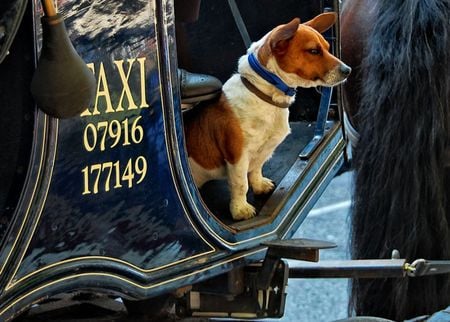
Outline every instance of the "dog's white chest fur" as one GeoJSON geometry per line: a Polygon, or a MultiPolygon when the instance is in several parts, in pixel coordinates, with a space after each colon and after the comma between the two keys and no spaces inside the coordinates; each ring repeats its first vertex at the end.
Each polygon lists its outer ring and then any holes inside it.
{"type": "Polygon", "coordinates": [[[235,113],[240,121],[245,140],[244,153],[248,155],[249,167],[250,172],[256,167],[260,166],[260,160],[267,160],[272,154],[275,149],[284,139],[290,132],[289,121],[288,123],[289,112],[287,108],[280,108],[265,102],[253,95],[249,95],[248,89],[243,86],[239,75],[234,75],[223,85],[223,90],[235,113]]]}

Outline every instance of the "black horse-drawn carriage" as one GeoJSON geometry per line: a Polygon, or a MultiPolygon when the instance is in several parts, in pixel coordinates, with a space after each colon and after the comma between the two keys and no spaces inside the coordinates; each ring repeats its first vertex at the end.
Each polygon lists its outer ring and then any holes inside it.
{"type": "MultiPolygon", "coordinates": [[[[430,273],[444,263],[422,261],[412,265],[399,258],[311,265],[289,268],[283,258],[317,262],[320,249],[334,246],[328,242],[291,238],[330,181],[346,162],[346,146],[340,88],[303,89],[290,109],[291,133],[264,168],[277,185],[271,194],[260,196],[249,193],[248,198],[256,206],[257,217],[242,221],[233,221],[228,210],[229,193],[225,182],[214,181],[197,190],[190,173],[184,141],[179,68],[216,76],[223,82],[233,73],[237,58],[244,53],[249,41],[258,39],[275,26],[297,17],[304,21],[324,11],[340,11],[339,1],[203,1],[198,21],[191,23],[178,19],[172,1],[154,0],[113,1],[99,0],[59,0],[54,3],[65,23],[70,40],[94,79],[94,99],[91,105],[82,107],[79,115],[66,118],[52,117],[36,106],[29,89],[41,48],[53,47],[43,43],[52,37],[43,36],[40,19],[44,11],[40,1],[12,1],[1,3],[0,46],[0,105],[2,111],[0,153],[0,321],[16,318],[35,304],[51,301],[56,295],[74,292],[109,295],[124,299],[129,312],[162,311],[172,302],[178,316],[200,316],[246,318],[279,317],[283,315],[287,277],[400,277],[430,273]]],[[[70,66],[60,66],[57,73],[40,82],[38,92],[49,93],[56,115],[83,97],[63,95],[72,90],[70,83],[60,93],[57,87],[66,74],[77,75],[70,66]]],[[[340,52],[339,22],[325,35],[336,55],[340,52]]]]}

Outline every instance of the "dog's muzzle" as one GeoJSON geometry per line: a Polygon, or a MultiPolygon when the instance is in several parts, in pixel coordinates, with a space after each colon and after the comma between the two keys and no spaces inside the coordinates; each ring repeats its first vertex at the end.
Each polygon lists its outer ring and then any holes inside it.
{"type": "Polygon", "coordinates": [[[327,85],[333,86],[338,84],[345,80],[350,74],[352,70],[349,66],[343,63],[341,63],[338,65],[333,69],[329,71],[324,79],[327,85]]]}

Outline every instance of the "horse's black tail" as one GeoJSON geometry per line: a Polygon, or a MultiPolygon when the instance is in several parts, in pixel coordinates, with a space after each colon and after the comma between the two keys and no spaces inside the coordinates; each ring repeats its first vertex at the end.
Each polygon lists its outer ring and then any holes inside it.
{"type": "MultiPolygon", "coordinates": [[[[401,255],[410,261],[417,258],[436,259],[450,259],[450,180],[448,161],[448,150],[450,146],[449,79],[449,29],[449,18],[450,6],[448,0],[411,0],[405,1],[379,0],[378,13],[367,46],[367,54],[362,64],[363,75],[361,104],[359,117],[361,138],[355,153],[355,170],[356,174],[353,212],[351,249],[353,258],[390,258],[393,249],[398,249],[401,255]]],[[[446,307],[450,304],[450,280],[448,276],[409,279],[357,280],[353,282],[350,310],[358,315],[375,315],[402,321],[403,319],[433,312],[446,307]]]]}

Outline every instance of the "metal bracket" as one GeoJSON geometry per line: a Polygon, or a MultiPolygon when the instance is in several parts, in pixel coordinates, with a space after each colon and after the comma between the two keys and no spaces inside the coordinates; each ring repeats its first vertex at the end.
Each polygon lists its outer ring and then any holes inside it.
{"type": "Polygon", "coordinates": [[[302,151],[299,156],[302,159],[308,159],[318,146],[322,140],[324,136],[326,123],[327,121],[329,110],[330,105],[332,96],[333,88],[329,87],[322,87],[322,94],[320,102],[319,107],[316,124],[314,132],[314,135],[312,139],[305,147],[302,151]]]}
{"type": "Polygon", "coordinates": [[[417,259],[411,264],[406,263],[405,268],[407,275],[411,277],[415,277],[441,274],[450,273],[450,260],[433,260],[417,259]]]}
{"type": "Polygon", "coordinates": [[[317,262],[319,259],[319,250],[322,249],[333,248],[337,246],[333,243],[308,239],[292,239],[288,240],[277,240],[263,243],[264,246],[269,246],[257,281],[257,289],[263,290],[268,288],[276,270],[282,258],[288,259],[305,260],[303,261],[317,262]]]}

